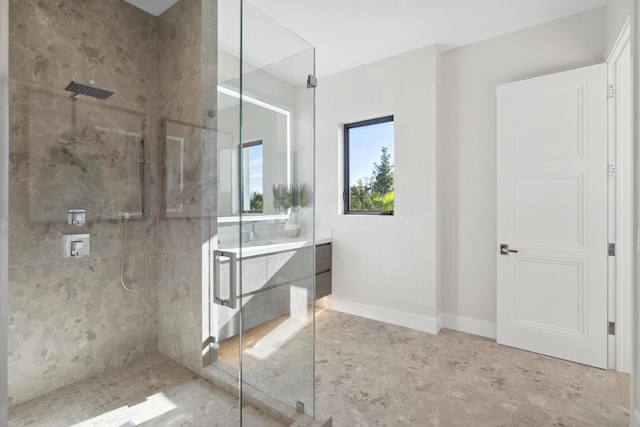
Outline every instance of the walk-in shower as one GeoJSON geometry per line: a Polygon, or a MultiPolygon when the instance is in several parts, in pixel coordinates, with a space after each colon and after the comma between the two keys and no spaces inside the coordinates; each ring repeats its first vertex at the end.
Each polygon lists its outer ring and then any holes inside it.
{"type": "Polygon", "coordinates": [[[303,424],[314,417],[314,210],[300,209],[301,236],[289,240],[283,229],[288,215],[273,208],[272,186],[313,184],[313,138],[314,90],[305,84],[314,71],[314,48],[260,12],[248,0],[180,0],[157,16],[123,1],[9,0],[10,45],[9,284],[9,426],[99,424],[128,425],[262,425],[303,424]],[[248,188],[261,209],[241,209],[248,188]],[[262,150],[243,150],[250,142],[261,141],[262,150]],[[250,249],[241,233],[252,230],[250,249]],[[242,185],[245,179],[255,179],[251,186],[242,185]],[[234,254],[234,263],[220,254],[234,254]],[[263,167],[248,169],[251,161],[263,167]],[[217,304],[233,298],[235,304],[217,304]]]}

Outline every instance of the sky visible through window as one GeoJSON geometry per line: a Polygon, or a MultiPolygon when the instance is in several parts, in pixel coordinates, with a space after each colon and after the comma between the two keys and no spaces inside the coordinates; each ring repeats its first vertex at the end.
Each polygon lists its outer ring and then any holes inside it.
{"type": "Polygon", "coordinates": [[[393,150],[394,132],[394,122],[390,121],[377,124],[352,128],[349,131],[349,173],[350,185],[356,185],[358,180],[362,178],[371,178],[375,162],[380,164],[382,151],[382,147],[389,147],[390,161],[393,166],[394,162],[394,154],[393,150]]]}
{"type": "Polygon", "coordinates": [[[249,150],[249,194],[253,194],[255,192],[262,194],[263,192],[263,145],[259,144],[245,148],[249,150]]]}

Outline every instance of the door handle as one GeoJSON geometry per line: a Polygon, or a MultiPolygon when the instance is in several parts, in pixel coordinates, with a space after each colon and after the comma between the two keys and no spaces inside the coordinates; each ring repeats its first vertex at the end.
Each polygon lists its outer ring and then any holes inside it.
{"type": "Polygon", "coordinates": [[[236,253],[217,250],[214,250],[213,271],[214,269],[214,282],[213,286],[214,298],[213,296],[214,303],[234,309],[236,306],[236,253]],[[230,259],[229,264],[229,297],[227,300],[220,297],[220,257],[226,257],[230,259]]]}
{"type": "Polygon", "coordinates": [[[508,244],[500,244],[500,254],[503,255],[507,255],[510,253],[518,253],[518,250],[510,249],[509,250],[508,244]]]}

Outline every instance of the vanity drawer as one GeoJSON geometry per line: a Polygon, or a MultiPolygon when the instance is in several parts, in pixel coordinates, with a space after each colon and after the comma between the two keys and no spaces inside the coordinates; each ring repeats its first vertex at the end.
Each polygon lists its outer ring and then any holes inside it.
{"type": "Polygon", "coordinates": [[[321,244],[316,246],[316,274],[321,273],[331,270],[332,262],[332,247],[330,242],[325,244],[321,244]]]}
{"type": "Polygon", "coordinates": [[[331,271],[326,272],[321,274],[316,275],[316,299],[324,297],[332,293],[332,278],[331,271]]]}

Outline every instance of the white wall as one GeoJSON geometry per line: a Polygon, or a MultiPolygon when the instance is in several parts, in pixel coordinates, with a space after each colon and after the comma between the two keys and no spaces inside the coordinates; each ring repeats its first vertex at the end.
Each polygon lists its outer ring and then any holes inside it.
{"type": "Polygon", "coordinates": [[[442,260],[443,312],[449,315],[445,319],[445,327],[457,321],[468,323],[467,332],[489,335],[496,319],[496,86],[502,84],[602,62],[605,45],[605,11],[602,7],[446,52],[442,56],[442,147],[439,163],[443,168],[441,181],[444,195],[443,228],[446,233],[443,244],[442,260]]]}
{"type": "Polygon", "coordinates": [[[636,245],[636,251],[633,274],[633,293],[635,305],[634,310],[634,321],[635,329],[633,333],[633,360],[631,384],[631,426],[640,427],[640,316],[639,312],[640,304],[640,291],[638,287],[638,282],[640,267],[640,244],[638,227],[640,226],[640,177],[640,152],[638,148],[640,140],[640,74],[637,70],[640,70],[640,0],[633,0],[632,29],[633,85],[634,89],[633,104],[634,123],[633,136],[635,155],[634,180],[635,185],[634,198],[634,241],[636,245]]]}
{"type": "Polygon", "coordinates": [[[487,336],[495,336],[496,306],[496,160],[495,144],[496,134],[495,91],[497,85],[602,62],[607,40],[605,32],[605,6],[439,54],[436,47],[424,48],[321,79],[318,90],[317,163],[317,234],[334,233],[334,274],[332,308],[429,331],[437,331],[439,321],[445,326],[487,336]],[[396,121],[396,214],[393,218],[342,215],[342,124],[395,113],[396,121]]]}
{"type": "Polygon", "coordinates": [[[436,77],[438,54],[436,47],[426,47],[321,79],[317,91],[316,203],[318,235],[333,234],[333,291],[331,308],[431,332],[436,332],[437,299],[436,284],[436,77]],[[341,197],[343,188],[342,159],[342,124],[390,115],[395,115],[395,216],[344,215],[341,197]]]}

